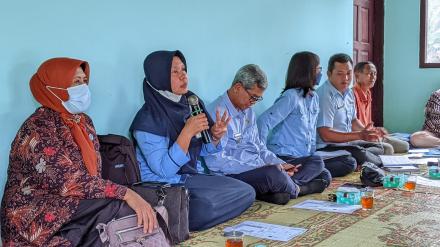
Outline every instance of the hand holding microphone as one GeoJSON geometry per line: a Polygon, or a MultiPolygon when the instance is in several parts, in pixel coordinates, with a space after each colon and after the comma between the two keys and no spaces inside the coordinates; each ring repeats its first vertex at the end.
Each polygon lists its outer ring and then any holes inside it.
{"type": "Polygon", "coordinates": [[[207,144],[211,142],[211,137],[208,131],[209,127],[208,119],[199,104],[199,101],[196,95],[192,95],[188,97],[188,102],[190,106],[191,112],[191,116],[187,121],[184,128],[188,128],[191,132],[192,136],[196,136],[198,138],[202,138],[203,143],[207,144]]]}

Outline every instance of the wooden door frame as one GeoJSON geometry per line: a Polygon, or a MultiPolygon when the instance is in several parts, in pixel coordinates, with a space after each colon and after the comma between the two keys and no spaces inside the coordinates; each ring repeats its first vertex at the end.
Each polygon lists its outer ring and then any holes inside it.
{"type": "Polygon", "coordinates": [[[373,62],[376,66],[377,70],[377,78],[376,83],[372,91],[373,96],[372,109],[372,119],[376,126],[383,126],[383,105],[384,89],[383,85],[384,73],[384,0],[374,0],[374,23],[375,21],[373,32],[373,62]]]}

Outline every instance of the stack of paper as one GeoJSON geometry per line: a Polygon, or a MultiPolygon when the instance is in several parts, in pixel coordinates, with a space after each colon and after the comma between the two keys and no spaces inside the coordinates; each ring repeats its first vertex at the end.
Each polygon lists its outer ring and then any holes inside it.
{"type": "Polygon", "coordinates": [[[407,156],[400,156],[384,155],[380,155],[385,171],[386,170],[390,172],[418,172],[419,170],[418,165],[414,160],[410,160],[407,156]]]}
{"type": "Polygon", "coordinates": [[[414,161],[410,160],[407,156],[403,156],[397,155],[399,156],[389,155],[379,155],[384,166],[384,167],[399,166],[410,165],[414,165],[414,161]]]}

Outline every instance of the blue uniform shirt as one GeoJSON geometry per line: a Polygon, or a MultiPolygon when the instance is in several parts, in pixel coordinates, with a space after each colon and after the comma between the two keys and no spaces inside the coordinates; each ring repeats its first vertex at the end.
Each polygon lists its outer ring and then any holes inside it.
{"type": "MultiPolygon", "coordinates": [[[[185,165],[190,159],[189,154],[185,154],[179,145],[175,142],[169,148],[169,138],[152,134],[144,131],[134,131],[134,136],[138,144],[136,147],[136,154],[139,164],[142,181],[152,181],[172,183],[177,183],[184,182],[186,176],[177,174],[181,166],[185,165]]],[[[204,156],[210,153],[220,152],[221,148],[220,142],[216,147],[211,143],[207,144],[203,144],[200,156],[204,156]]],[[[203,170],[199,161],[197,167],[199,171],[203,170]]]]}
{"type": "Polygon", "coordinates": [[[267,147],[276,154],[281,156],[302,157],[312,155],[316,148],[316,126],[319,109],[319,99],[316,93],[312,91],[303,98],[303,89],[288,89],[276,100],[274,104],[261,115],[258,120],[258,127],[261,141],[267,141],[267,147]]]}
{"type": "MultiPolygon", "coordinates": [[[[319,111],[318,119],[317,128],[322,127],[328,127],[340,132],[349,133],[347,132],[352,132],[352,122],[356,117],[356,112],[355,101],[354,96],[352,90],[348,89],[343,93],[340,92],[327,80],[322,86],[317,89],[317,93],[319,96],[320,113],[319,111]]],[[[324,142],[318,135],[317,148],[321,148],[325,147],[327,143],[324,142]]]]}
{"type": "Polygon", "coordinates": [[[256,116],[251,108],[241,111],[237,110],[233,105],[226,92],[207,107],[207,109],[212,117],[215,119],[215,113],[218,108],[221,114],[226,110],[232,118],[228,126],[226,133],[221,140],[223,151],[206,156],[205,160],[211,171],[220,174],[236,174],[241,173],[267,165],[284,164],[285,162],[277,157],[274,153],[270,151],[260,139],[256,122],[256,116]]]}

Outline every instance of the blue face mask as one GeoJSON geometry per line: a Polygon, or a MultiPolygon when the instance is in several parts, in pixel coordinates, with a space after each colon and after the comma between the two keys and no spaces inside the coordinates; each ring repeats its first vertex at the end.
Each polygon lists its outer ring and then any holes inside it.
{"type": "Polygon", "coordinates": [[[319,85],[321,80],[322,74],[320,71],[316,76],[314,85],[317,86],[319,85]]]}

